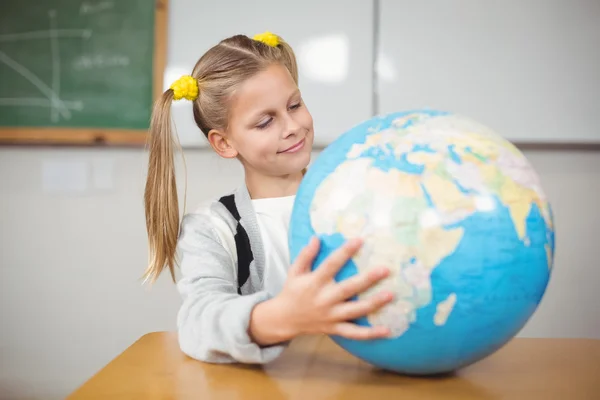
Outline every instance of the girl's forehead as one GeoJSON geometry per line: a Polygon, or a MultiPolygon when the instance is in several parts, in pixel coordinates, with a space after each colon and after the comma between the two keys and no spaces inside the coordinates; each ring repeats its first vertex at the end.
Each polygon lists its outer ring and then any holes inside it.
{"type": "Polygon", "coordinates": [[[279,105],[282,101],[286,102],[298,89],[295,82],[286,68],[279,65],[275,64],[249,78],[238,87],[233,95],[231,104],[232,110],[250,112],[267,107],[279,105]]]}
{"type": "Polygon", "coordinates": [[[286,90],[296,90],[296,85],[288,70],[285,67],[278,64],[274,64],[261,71],[249,78],[240,85],[237,92],[243,95],[266,96],[286,90]]]}

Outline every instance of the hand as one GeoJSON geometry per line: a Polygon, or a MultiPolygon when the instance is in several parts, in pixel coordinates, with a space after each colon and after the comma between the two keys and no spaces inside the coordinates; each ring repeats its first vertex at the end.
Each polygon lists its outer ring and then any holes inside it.
{"type": "Polygon", "coordinates": [[[347,242],[328,257],[314,272],[310,270],[319,249],[319,241],[314,237],[300,254],[288,273],[288,278],[281,293],[265,306],[265,313],[269,312],[273,326],[279,324],[279,337],[288,340],[300,334],[322,333],[360,340],[387,337],[390,333],[389,329],[382,327],[365,327],[347,321],[362,317],[379,309],[393,300],[393,293],[388,291],[356,301],[345,301],[368,289],[389,275],[388,268],[375,268],[367,272],[359,274],[338,283],[334,279],[335,275],[360,248],[363,242],[357,239],[347,242]]]}

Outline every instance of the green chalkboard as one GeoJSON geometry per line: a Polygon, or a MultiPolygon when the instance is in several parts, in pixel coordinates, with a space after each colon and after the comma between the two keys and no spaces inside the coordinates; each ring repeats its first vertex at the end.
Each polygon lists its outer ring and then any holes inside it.
{"type": "Polygon", "coordinates": [[[157,22],[157,15],[167,7],[165,3],[146,0],[1,0],[0,5],[0,131],[4,128],[74,128],[102,130],[144,130],[148,128],[153,99],[162,76],[164,63],[157,60],[157,52],[162,50],[157,41],[164,42],[164,32],[157,33],[157,27],[165,27],[157,22]]]}

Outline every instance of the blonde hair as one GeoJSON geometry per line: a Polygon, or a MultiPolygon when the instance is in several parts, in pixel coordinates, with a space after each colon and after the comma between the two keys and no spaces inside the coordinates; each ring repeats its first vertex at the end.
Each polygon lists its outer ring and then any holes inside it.
{"type": "MultiPolygon", "coordinates": [[[[277,35],[277,45],[271,45],[259,40],[255,40],[243,35],[237,35],[221,41],[209,50],[198,60],[191,75],[198,83],[198,96],[193,102],[193,115],[197,126],[208,137],[209,130],[216,129],[225,130],[227,126],[229,105],[231,97],[237,87],[249,78],[273,64],[280,64],[287,68],[294,80],[298,85],[298,73],[295,55],[291,47],[277,35]]],[[[173,89],[167,89],[155,103],[151,119],[149,141],[149,165],[144,197],[146,224],[149,243],[149,263],[144,274],[144,280],[154,282],[168,265],[173,281],[175,281],[176,250],[180,224],[174,160],[175,139],[171,127],[171,105],[174,95],[173,89]]]]}

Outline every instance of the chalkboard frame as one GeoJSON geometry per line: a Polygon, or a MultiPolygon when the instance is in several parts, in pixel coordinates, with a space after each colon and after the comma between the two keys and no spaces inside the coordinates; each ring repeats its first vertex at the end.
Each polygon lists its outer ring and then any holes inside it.
{"type": "MultiPolygon", "coordinates": [[[[62,145],[85,146],[131,146],[138,147],[147,144],[148,130],[101,128],[76,128],[62,127],[58,128],[52,127],[0,127],[0,145],[62,145]]],[[[153,102],[161,95],[163,90],[163,78],[166,66],[168,21],[168,0],[155,0],[154,46],[153,63],[153,102]]]]}

